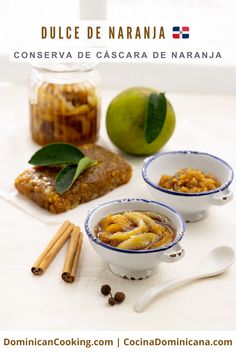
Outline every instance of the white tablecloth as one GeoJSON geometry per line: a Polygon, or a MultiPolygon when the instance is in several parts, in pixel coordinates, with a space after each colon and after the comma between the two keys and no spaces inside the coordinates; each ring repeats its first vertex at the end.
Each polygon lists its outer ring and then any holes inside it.
{"type": "MultiPolygon", "coordinates": [[[[174,264],[161,264],[158,274],[146,280],[132,281],[119,278],[112,274],[90,245],[86,237],[82,251],[77,280],[74,284],[66,284],[60,278],[67,247],[64,247],[42,277],[34,277],[30,271],[31,266],[58,228],[54,223],[68,218],[82,226],[88,209],[104,200],[111,200],[120,196],[150,197],[141,178],[140,169],[142,165],[142,158],[126,157],[134,165],[134,178],[126,187],[122,187],[102,198],[79,207],[63,216],[52,216],[41,210],[38,214],[43,221],[39,220],[1,199],[0,272],[0,329],[11,330],[75,330],[110,329],[153,330],[235,329],[236,288],[235,283],[236,270],[235,265],[224,275],[195,282],[160,296],[145,312],[138,314],[133,309],[134,302],[144,290],[151,286],[183,274],[196,267],[201,257],[211,249],[224,243],[235,248],[236,243],[235,230],[236,200],[223,207],[212,207],[208,218],[200,222],[187,225],[187,230],[182,243],[186,251],[186,255],[181,261],[174,264]],[[126,293],[126,302],[112,308],[106,304],[106,299],[100,293],[100,286],[105,283],[110,284],[114,292],[120,290],[126,293]]],[[[191,95],[173,94],[167,94],[173,103],[177,116],[177,130],[164,150],[191,149],[210,152],[223,158],[236,168],[235,144],[236,134],[236,96],[191,95]]],[[[0,190],[9,191],[16,175],[27,167],[27,161],[31,154],[37,147],[30,140],[28,130],[27,89],[22,86],[0,84],[0,117],[1,121],[0,138],[1,171],[0,176],[0,190]]],[[[103,118],[108,102],[117,92],[106,90],[103,94],[103,118]]],[[[103,119],[102,124],[102,142],[114,149],[106,136],[103,119]]],[[[40,210],[29,202],[34,216],[40,210]]]]}

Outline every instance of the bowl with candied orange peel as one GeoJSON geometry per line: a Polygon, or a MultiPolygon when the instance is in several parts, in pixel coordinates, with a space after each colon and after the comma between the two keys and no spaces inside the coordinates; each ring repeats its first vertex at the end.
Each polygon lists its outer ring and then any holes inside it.
{"type": "Polygon", "coordinates": [[[234,194],[230,191],[229,187],[233,180],[234,174],[232,167],[224,160],[208,153],[193,151],[173,151],[171,152],[159,153],[145,160],[142,172],[143,178],[153,198],[170,206],[178,210],[183,216],[186,222],[191,222],[198,221],[207,216],[210,205],[223,205],[232,200],[234,194]]]}
{"type": "Polygon", "coordinates": [[[105,203],[95,208],[89,213],[85,222],[85,229],[91,243],[95,250],[109,265],[110,270],[115,274],[130,279],[141,279],[149,277],[157,271],[158,264],[162,262],[172,263],[181,259],[184,255],[184,251],[181,246],[180,243],[185,231],[185,224],[180,214],[172,208],[157,202],[143,199],[133,199],[127,199],[117,200],[105,203]]]}

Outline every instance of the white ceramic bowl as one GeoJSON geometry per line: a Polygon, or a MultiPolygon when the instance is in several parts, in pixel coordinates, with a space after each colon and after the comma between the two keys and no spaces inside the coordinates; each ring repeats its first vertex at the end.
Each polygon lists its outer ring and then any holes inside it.
{"type": "Polygon", "coordinates": [[[234,174],[230,165],[223,160],[211,154],[193,151],[174,151],[170,152],[160,153],[159,154],[152,156],[145,160],[142,172],[143,178],[152,196],[156,201],[164,203],[178,210],[187,222],[199,221],[207,215],[207,211],[211,205],[223,205],[229,202],[233,197],[233,193],[228,188],[231,183],[232,183],[234,174]],[[195,168],[212,174],[223,184],[218,188],[207,192],[195,193],[189,193],[177,192],[165,189],[158,186],[159,179],[163,174],[168,175],[174,175],[180,168],[195,168]]]}
{"type": "Polygon", "coordinates": [[[102,204],[99,206],[94,208],[88,215],[85,222],[85,229],[91,243],[96,252],[108,263],[111,271],[117,275],[130,279],[142,279],[150,276],[156,272],[158,264],[162,262],[166,262],[171,263],[180,260],[184,255],[184,250],[181,248],[180,243],[185,231],[185,224],[180,214],[172,208],[157,202],[143,199],[125,199],[121,200],[116,200],[102,204]],[[101,242],[96,236],[94,231],[96,226],[100,220],[110,214],[120,213],[126,211],[155,211],[168,217],[171,221],[177,233],[174,241],[170,244],[156,249],[144,250],[122,250],[101,242]]]}

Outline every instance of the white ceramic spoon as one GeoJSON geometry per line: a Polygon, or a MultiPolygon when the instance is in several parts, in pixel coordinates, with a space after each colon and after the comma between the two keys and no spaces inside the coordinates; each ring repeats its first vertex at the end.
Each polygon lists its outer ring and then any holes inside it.
{"type": "Polygon", "coordinates": [[[234,251],[231,247],[227,246],[221,246],[212,250],[204,257],[200,263],[198,268],[194,271],[190,273],[169,281],[163,283],[155,287],[150,288],[143,293],[134,306],[135,312],[141,312],[150,304],[152,300],[165,291],[170,290],[194,280],[202,278],[215,276],[220,274],[226,271],[233,263],[235,259],[235,255],[234,251]]]}

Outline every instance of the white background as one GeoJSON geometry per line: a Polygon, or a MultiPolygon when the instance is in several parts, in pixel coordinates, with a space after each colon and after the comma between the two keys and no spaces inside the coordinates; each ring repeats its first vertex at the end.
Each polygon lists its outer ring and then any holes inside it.
{"type": "MultiPolygon", "coordinates": [[[[162,297],[141,315],[134,312],[132,306],[139,294],[154,282],[164,281],[195,267],[201,257],[207,250],[223,243],[235,246],[235,214],[236,206],[235,201],[222,208],[213,207],[209,217],[198,224],[189,225],[183,243],[186,250],[186,257],[173,268],[169,265],[162,265],[161,272],[153,278],[135,284],[112,276],[100,258],[94,253],[86,239],[80,265],[78,280],[72,286],[62,283],[59,277],[65,254],[65,248],[58,256],[43,277],[39,279],[30,275],[30,266],[55,231],[55,227],[46,225],[28,217],[21,211],[0,200],[2,229],[1,233],[0,260],[1,281],[0,290],[0,329],[17,330],[21,329],[52,330],[114,329],[183,330],[183,337],[188,329],[199,330],[235,330],[235,266],[224,276],[195,283],[162,297]],[[125,290],[128,300],[120,307],[113,309],[107,307],[99,293],[99,288],[104,281],[108,281],[115,287],[125,290]]],[[[146,84],[166,90],[175,108],[177,115],[177,129],[166,149],[188,148],[207,151],[223,157],[236,168],[235,150],[234,146],[236,131],[235,68],[223,68],[205,67],[203,62],[199,62],[200,69],[193,66],[113,66],[108,65],[102,66],[103,81],[105,88],[103,92],[103,114],[102,129],[106,143],[113,149],[105,134],[104,116],[109,100],[122,89],[129,85],[146,84]]],[[[28,72],[28,67],[0,61],[0,79],[1,161],[5,162],[1,177],[1,188],[7,183],[12,185],[14,178],[22,169],[27,167],[26,160],[37,147],[31,143],[28,132],[28,90],[25,84],[28,72]]],[[[108,18],[113,19],[121,18],[128,20],[135,16],[144,20],[155,20],[157,14],[176,16],[177,13],[194,14],[200,19],[206,17],[210,28],[212,17],[219,18],[222,39],[234,49],[235,44],[228,39],[235,34],[227,32],[228,18],[223,15],[225,10],[235,12],[235,1],[223,1],[125,0],[108,0],[108,18]]],[[[32,25],[36,16],[44,16],[45,21],[63,20],[68,16],[76,22],[79,17],[79,3],[74,0],[41,0],[36,1],[2,0],[0,4],[0,53],[6,53],[8,44],[7,28],[11,27],[17,31],[24,21],[32,20],[32,25]]],[[[142,163],[141,159],[129,157],[130,161],[140,169],[142,163]]],[[[235,65],[235,58],[233,54],[230,61],[225,60],[224,65],[235,65]]],[[[209,348],[211,352],[222,352],[222,348],[209,348]]],[[[83,215],[78,217],[78,222],[83,222],[83,215]]],[[[147,195],[143,185],[142,194],[147,195]]],[[[195,352],[200,352],[200,348],[195,348],[195,352]]],[[[143,182],[139,179],[139,186],[143,182]]],[[[87,208],[82,213],[86,214],[87,208]]]]}
{"type": "MultiPolygon", "coordinates": [[[[158,26],[160,22],[167,23],[185,25],[189,23],[190,27],[190,33],[195,39],[191,43],[192,49],[196,48],[204,50],[219,49],[225,48],[227,53],[224,58],[223,63],[226,65],[235,65],[235,39],[234,16],[236,9],[236,2],[233,0],[208,0],[204,1],[198,0],[133,0],[107,0],[107,19],[111,21],[118,21],[157,22],[158,26]]],[[[36,24],[51,23],[49,24],[70,22],[73,23],[79,20],[80,14],[79,0],[40,0],[36,1],[26,0],[1,0],[0,9],[0,53],[6,54],[11,43],[8,38],[12,37],[13,43],[17,43],[21,33],[26,35],[34,32],[36,24]]],[[[105,0],[100,0],[95,2],[90,0],[85,0],[83,3],[88,6],[88,14],[90,13],[92,17],[97,9],[94,4],[99,4],[99,1],[104,4],[105,0]]],[[[201,65],[205,61],[198,61],[197,64],[201,65]]]]}

